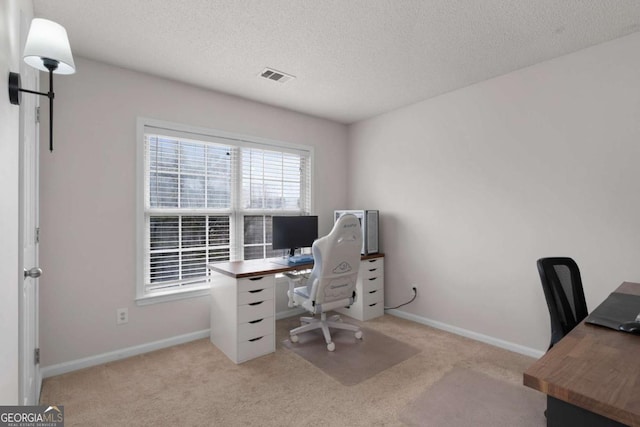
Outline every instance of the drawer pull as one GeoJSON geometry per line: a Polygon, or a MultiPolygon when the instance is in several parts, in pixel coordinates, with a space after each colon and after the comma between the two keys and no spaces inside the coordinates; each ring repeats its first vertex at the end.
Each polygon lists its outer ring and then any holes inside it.
{"type": "Polygon", "coordinates": [[[377,262],[377,259],[371,259],[367,261],[370,263],[377,262]]]}
{"type": "Polygon", "coordinates": [[[264,291],[264,287],[263,289],[251,290],[247,292],[251,293],[258,293],[264,291]]]}
{"type": "Polygon", "coordinates": [[[262,336],[260,337],[259,337],[247,340],[250,342],[254,342],[259,340],[263,338],[262,336]]]}
{"type": "Polygon", "coordinates": [[[374,291],[369,291],[369,294],[373,294],[377,292],[379,290],[372,290],[374,291]]]}
{"type": "Polygon", "coordinates": [[[370,278],[367,280],[372,281],[377,279],[377,277],[372,277],[374,278],[370,278]]]}
{"type": "Polygon", "coordinates": [[[249,280],[254,281],[262,280],[264,277],[264,276],[262,277],[253,277],[249,278],[249,280]]]}
{"type": "Polygon", "coordinates": [[[379,303],[374,303],[372,304],[368,305],[371,307],[372,307],[378,304],[379,303]]]}
{"type": "Polygon", "coordinates": [[[373,268],[368,270],[371,272],[373,272],[377,270],[377,268],[373,268]]]}
{"type": "Polygon", "coordinates": [[[265,301],[261,301],[257,302],[249,303],[250,306],[254,306],[262,304],[265,301]]]}
{"type": "Polygon", "coordinates": [[[256,320],[250,321],[247,323],[254,324],[258,323],[260,322],[264,320],[265,319],[260,319],[256,320]]]}

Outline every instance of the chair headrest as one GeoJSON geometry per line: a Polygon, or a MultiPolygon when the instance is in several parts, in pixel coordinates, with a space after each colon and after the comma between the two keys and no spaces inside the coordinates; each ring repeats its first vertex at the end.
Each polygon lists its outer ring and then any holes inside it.
{"type": "Polygon", "coordinates": [[[360,253],[360,249],[362,245],[362,235],[360,223],[357,217],[351,214],[345,214],[338,219],[330,233],[322,238],[318,239],[314,244],[315,249],[324,252],[330,252],[334,261],[337,261],[341,257],[355,258],[359,259],[360,253]]]}

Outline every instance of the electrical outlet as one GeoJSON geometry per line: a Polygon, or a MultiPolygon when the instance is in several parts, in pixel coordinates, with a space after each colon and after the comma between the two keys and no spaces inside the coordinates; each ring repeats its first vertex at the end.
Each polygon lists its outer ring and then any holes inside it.
{"type": "Polygon", "coordinates": [[[128,309],[126,308],[120,308],[116,310],[117,317],[115,322],[119,325],[128,323],[128,309]]]}

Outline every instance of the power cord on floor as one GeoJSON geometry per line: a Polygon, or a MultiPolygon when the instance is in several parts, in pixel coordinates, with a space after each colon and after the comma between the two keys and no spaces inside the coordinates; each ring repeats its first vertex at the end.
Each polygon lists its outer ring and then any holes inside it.
{"type": "Polygon", "coordinates": [[[414,293],[413,297],[407,302],[401,304],[394,307],[384,307],[385,310],[401,308],[400,307],[407,305],[415,300],[417,296],[417,288],[414,286],[412,289],[414,293]]]}

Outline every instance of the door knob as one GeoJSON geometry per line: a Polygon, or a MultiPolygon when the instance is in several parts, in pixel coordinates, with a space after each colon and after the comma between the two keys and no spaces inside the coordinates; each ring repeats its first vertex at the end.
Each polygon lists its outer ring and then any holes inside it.
{"type": "Polygon", "coordinates": [[[34,278],[38,278],[40,277],[42,273],[42,269],[41,269],[37,267],[34,267],[29,270],[28,271],[25,267],[24,271],[24,278],[26,279],[27,277],[34,278]]]}

